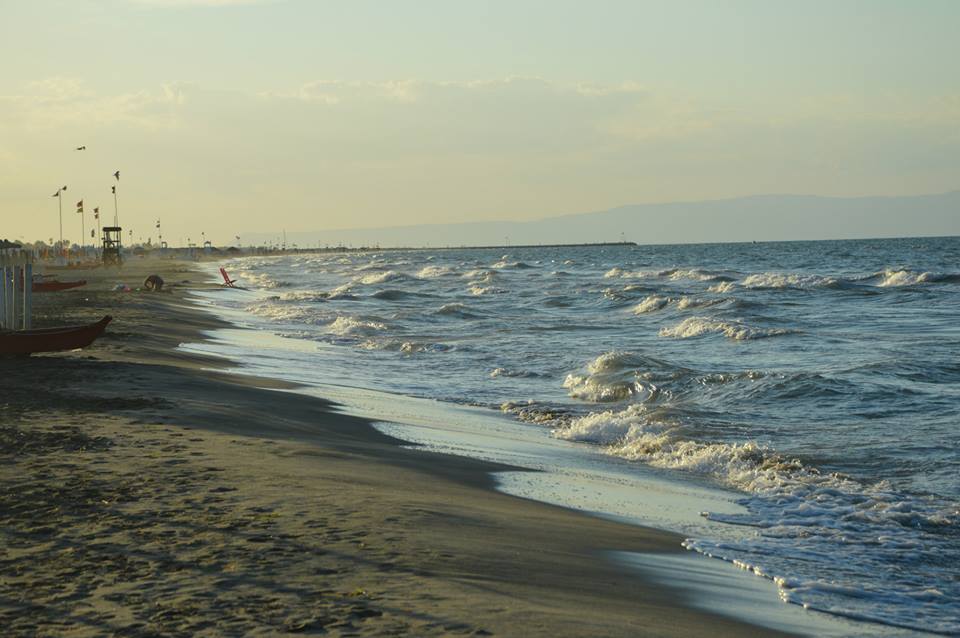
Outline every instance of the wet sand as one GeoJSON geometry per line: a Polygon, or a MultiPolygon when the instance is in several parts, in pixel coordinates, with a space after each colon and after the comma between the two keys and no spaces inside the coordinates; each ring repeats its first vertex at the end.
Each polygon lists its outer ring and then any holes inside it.
{"type": "Polygon", "coordinates": [[[284,391],[284,383],[217,372],[226,362],[176,351],[178,343],[202,340],[202,331],[226,326],[185,299],[190,288],[209,287],[188,263],[133,261],[122,270],[48,271],[64,279],[87,278],[87,288],[34,297],[36,326],[93,321],[108,313],[116,317],[104,336],[86,351],[0,361],[0,625],[9,636],[285,635],[732,636],[775,633],[690,607],[684,591],[648,582],[609,558],[611,552],[680,552],[680,538],[667,532],[625,525],[495,492],[489,473],[504,466],[405,448],[361,419],[341,414],[330,401],[284,391]],[[135,287],[151,272],[163,276],[168,286],[162,293],[112,291],[118,281],[135,287]]]}

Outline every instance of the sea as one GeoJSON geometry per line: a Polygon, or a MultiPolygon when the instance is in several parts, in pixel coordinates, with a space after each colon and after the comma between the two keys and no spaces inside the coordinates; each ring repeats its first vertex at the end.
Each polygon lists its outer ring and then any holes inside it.
{"type": "MultiPolygon", "coordinates": [[[[484,432],[489,441],[537,438],[552,443],[526,457],[551,456],[553,467],[585,464],[616,473],[620,516],[661,527],[643,498],[643,477],[726,495],[729,506],[706,500],[692,519],[675,521],[689,552],[739,567],[778,594],[780,603],[858,622],[851,633],[960,634],[960,237],[838,241],[673,245],[464,248],[306,253],[236,258],[222,263],[246,290],[207,292],[201,301],[246,329],[291,344],[220,339],[220,352],[273,367],[268,373],[350,395],[348,389],[369,389],[401,399],[418,399],[496,417],[497,426],[484,432]]],[[[423,445],[457,436],[420,434],[408,437],[423,445]]],[[[455,429],[469,439],[472,420],[455,429]]]]}

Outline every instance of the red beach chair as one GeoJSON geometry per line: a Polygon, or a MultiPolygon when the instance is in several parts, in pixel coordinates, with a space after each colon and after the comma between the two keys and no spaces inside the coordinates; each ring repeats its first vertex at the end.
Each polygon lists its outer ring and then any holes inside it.
{"type": "Polygon", "coordinates": [[[230,279],[228,274],[224,268],[220,266],[219,270],[224,280],[224,286],[234,288],[236,280],[230,279]]]}

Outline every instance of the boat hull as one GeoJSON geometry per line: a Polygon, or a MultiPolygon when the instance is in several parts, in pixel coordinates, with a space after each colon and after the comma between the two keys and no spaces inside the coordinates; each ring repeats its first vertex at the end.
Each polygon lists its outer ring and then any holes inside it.
{"type": "Polygon", "coordinates": [[[34,353],[64,351],[86,347],[103,334],[112,317],[108,315],[96,323],[78,326],[0,332],[0,356],[11,355],[26,355],[34,353]]]}
{"type": "Polygon", "coordinates": [[[80,280],[78,281],[63,282],[57,281],[36,281],[32,283],[32,292],[38,293],[47,292],[55,292],[80,287],[86,285],[86,280],[80,280]]]}

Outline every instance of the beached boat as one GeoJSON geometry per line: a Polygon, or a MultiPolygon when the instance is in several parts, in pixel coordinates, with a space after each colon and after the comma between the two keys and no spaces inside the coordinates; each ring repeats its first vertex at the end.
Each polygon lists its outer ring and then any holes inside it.
{"type": "Polygon", "coordinates": [[[52,281],[33,281],[32,286],[32,292],[55,292],[80,287],[86,285],[86,281],[83,280],[63,282],[54,280],[52,281]]]}
{"type": "Polygon", "coordinates": [[[102,334],[113,317],[106,315],[98,322],[84,325],[39,329],[8,331],[0,331],[0,356],[9,355],[27,355],[33,353],[62,351],[82,348],[89,345],[102,334]]]}

